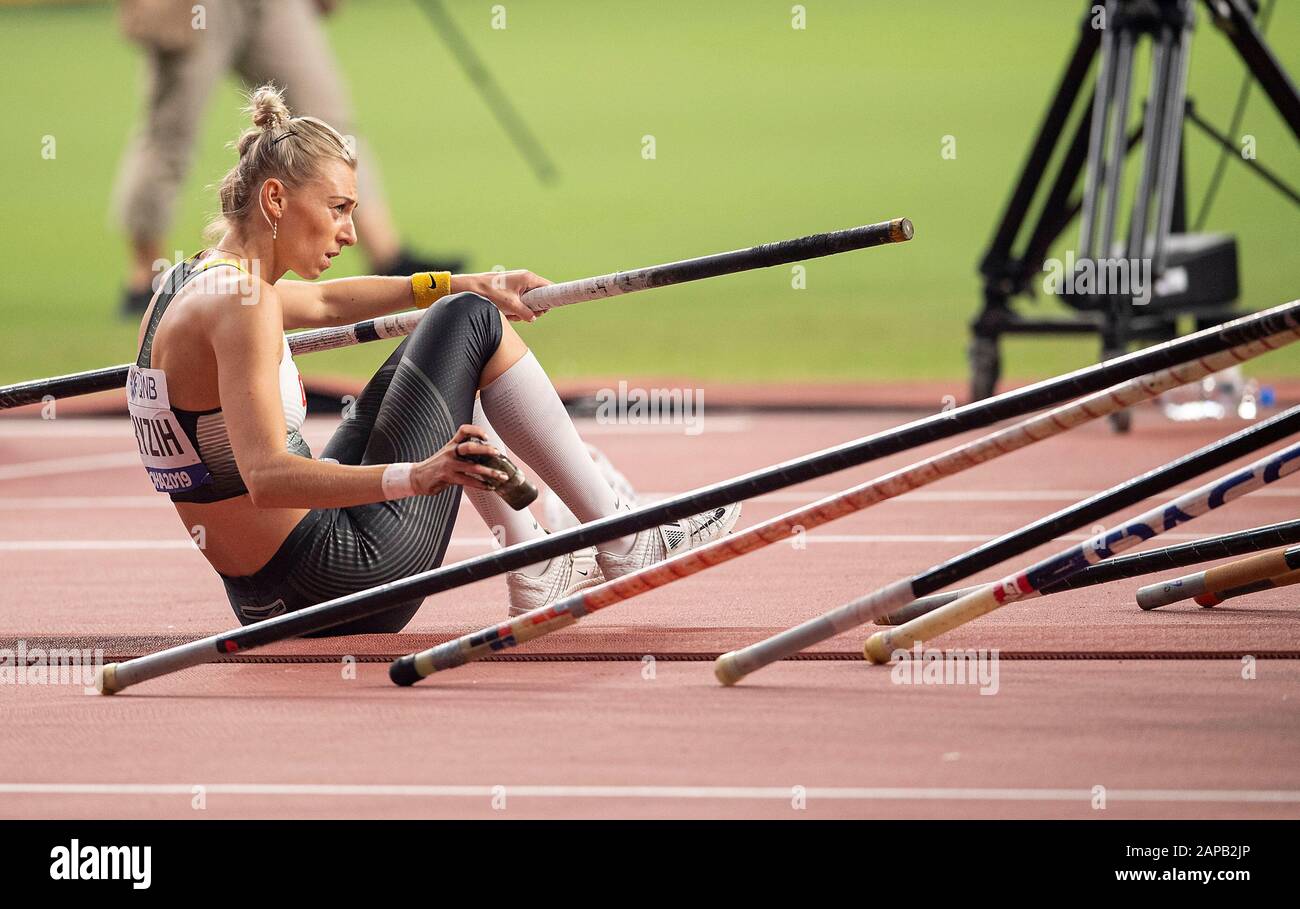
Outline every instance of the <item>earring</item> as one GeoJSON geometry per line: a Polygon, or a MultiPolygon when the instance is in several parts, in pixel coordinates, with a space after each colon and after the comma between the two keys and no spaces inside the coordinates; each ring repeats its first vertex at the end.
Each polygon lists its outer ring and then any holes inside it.
{"type": "Polygon", "coordinates": [[[277,239],[278,231],[278,220],[272,223],[272,236],[273,242],[277,239]]]}

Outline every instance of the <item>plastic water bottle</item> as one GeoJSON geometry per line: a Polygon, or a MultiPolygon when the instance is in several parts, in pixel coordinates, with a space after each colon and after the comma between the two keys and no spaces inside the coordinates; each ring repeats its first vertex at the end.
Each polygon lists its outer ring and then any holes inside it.
{"type": "Polygon", "coordinates": [[[1260,396],[1258,380],[1250,379],[1245,383],[1237,405],[1237,415],[1244,420],[1255,420],[1259,414],[1259,400],[1260,396]]]}
{"type": "Polygon", "coordinates": [[[1159,400],[1166,418],[1176,422],[1184,422],[1223,419],[1231,413],[1244,420],[1253,420],[1258,417],[1262,398],[1267,397],[1271,404],[1271,389],[1261,390],[1257,380],[1245,378],[1239,364],[1208,376],[1199,381],[1164,393],[1159,400]]]}

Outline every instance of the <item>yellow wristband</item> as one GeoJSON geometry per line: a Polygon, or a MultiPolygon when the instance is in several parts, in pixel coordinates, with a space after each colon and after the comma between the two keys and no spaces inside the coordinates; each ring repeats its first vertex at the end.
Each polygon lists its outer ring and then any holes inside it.
{"type": "Polygon", "coordinates": [[[415,304],[417,308],[423,309],[450,293],[451,272],[425,272],[412,275],[411,280],[415,304]]]}

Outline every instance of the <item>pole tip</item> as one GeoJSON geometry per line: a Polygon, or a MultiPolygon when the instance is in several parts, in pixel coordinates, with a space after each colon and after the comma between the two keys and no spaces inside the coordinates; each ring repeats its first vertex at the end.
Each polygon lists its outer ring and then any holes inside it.
{"type": "Polygon", "coordinates": [[[399,686],[408,687],[419,681],[422,677],[416,668],[414,655],[408,655],[395,660],[390,664],[389,673],[390,681],[399,686]]]}
{"type": "Polygon", "coordinates": [[[121,690],[117,681],[117,663],[109,663],[99,668],[95,675],[95,687],[101,695],[111,695],[121,690]]]}
{"type": "Polygon", "coordinates": [[[909,218],[899,218],[891,222],[891,239],[895,242],[902,242],[912,239],[914,235],[914,227],[909,218]]]}
{"type": "Polygon", "coordinates": [[[741,679],[744,675],[737,664],[736,653],[734,651],[723,654],[714,661],[714,675],[723,686],[732,686],[741,679]]]}
{"type": "Polygon", "coordinates": [[[1136,602],[1142,610],[1149,611],[1184,599],[1193,598],[1205,592],[1206,585],[1203,573],[1173,580],[1148,585],[1139,589],[1136,594],[1136,602]]]}
{"type": "Polygon", "coordinates": [[[866,660],[874,664],[884,664],[889,662],[891,657],[891,650],[888,632],[877,632],[869,637],[864,646],[864,656],[866,660]]]}

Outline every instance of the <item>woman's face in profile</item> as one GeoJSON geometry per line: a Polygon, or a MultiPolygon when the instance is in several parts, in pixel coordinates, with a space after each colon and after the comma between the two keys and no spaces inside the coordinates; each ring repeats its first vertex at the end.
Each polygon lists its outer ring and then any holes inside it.
{"type": "Polygon", "coordinates": [[[354,245],[357,239],[352,217],[357,203],[355,170],[341,159],[331,159],[323,165],[314,179],[298,187],[286,188],[284,208],[278,231],[277,254],[283,265],[305,279],[315,279],[329,268],[331,259],[340,253],[343,247],[354,245]]]}

